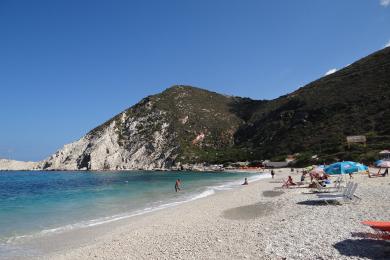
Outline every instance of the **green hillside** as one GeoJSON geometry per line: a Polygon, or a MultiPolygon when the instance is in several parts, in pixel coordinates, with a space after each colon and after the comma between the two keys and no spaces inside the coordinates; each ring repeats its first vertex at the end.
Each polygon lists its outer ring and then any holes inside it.
{"type": "Polygon", "coordinates": [[[390,48],[386,48],[358,61],[343,69],[313,82],[292,93],[269,102],[264,106],[260,106],[252,115],[249,121],[239,129],[235,136],[236,145],[252,149],[256,157],[267,158],[274,156],[298,153],[307,153],[301,157],[312,155],[319,155],[321,160],[330,161],[337,159],[347,159],[371,161],[379,150],[390,147],[390,48]],[[345,138],[349,135],[367,135],[367,146],[355,145],[348,149],[345,138]]]}

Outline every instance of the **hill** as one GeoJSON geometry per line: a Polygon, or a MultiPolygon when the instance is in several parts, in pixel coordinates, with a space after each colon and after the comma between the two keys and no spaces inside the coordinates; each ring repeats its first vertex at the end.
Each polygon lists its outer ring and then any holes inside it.
{"type": "Polygon", "coordinates": [[[85,136],[76,142],[69,144],[39,164],[41,169],[63,169],[67,170],[82,169],[98,170],[141,169],[168,169],[175,165],[200,162],[215,163],[222,163],[230,161],[259,160],[299,153],[298,163],[309,163],[314,154],[319,161],[331,161],[337,159],[345,159],[373,161],[378,150],[390,147],[390,48],[386,48],[362,59],[335,73],[317,80],[287,95],[268,101],[228,96],[189,86],[174,86],[159,94],[147,97],[134,106],[124,111],[91,131],[85,136]],[[345,139],[349,135],[366,135],[368,139],[367,146],[358,145],[348,148],[345,139]]]}
{"type": "Polygon", "coordinates": [[[390,147],[390,48],[386,48],[356,62],[333,74],[319,79],[292,93],[269,102],[264,106],[260,106],[252,115],[249,121],[241,127],[235,136],[236,144],[242,147],[250,147],[258,158],[297,153],[305,153],[309,155],[317,154],[325,161],[331,161],[337,159],[363,160],[368,161],[372,160],[379,150],[390,147]],[[349,150],[345,138],[350,135],[367,135],[367,147],[356,145],[349,150]]]}

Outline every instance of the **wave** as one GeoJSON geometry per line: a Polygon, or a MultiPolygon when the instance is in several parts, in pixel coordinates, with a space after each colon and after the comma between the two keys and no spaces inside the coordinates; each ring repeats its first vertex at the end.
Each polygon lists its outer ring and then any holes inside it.
{"type": "MultiPolygon", "coordinates": [[[[223,183],[223,184],[213,186],[209,186],[204,190],[200,192],[196,192],[188,195],[180,200],[166,203],[152,207],[146,207],[142,209],[110,216],[106,217],[103,217],[86,221],[82,221],[78,223],[63,226],[49,229],[46,229],[34,234],[15,236],[10,238],[5,242],[8,244],[24,239],[28,239],[40,237],[50,234],[59,233],[70,231],[75,229],[86,228],[104,224],[113,222],[137,216],[145,214],[172,207],[188,202],[204,198],[212,195],[216,193],[216,191],[230,190],[237,187],[241,186],[243,179],[237,180],[223,183]]],[[[249,183],[261,180],[267,178],[271,178],[270,174],[263,173],[258,175],[248,177],[248,181],[249,183]]],[[[162,200],[157,202],[163,202],[162,200]]]]}

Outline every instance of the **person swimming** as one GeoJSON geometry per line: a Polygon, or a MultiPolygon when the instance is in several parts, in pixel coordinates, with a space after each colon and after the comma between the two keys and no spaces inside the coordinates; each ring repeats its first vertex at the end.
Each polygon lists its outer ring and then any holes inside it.
{"type": "Polygon", "coordinates": [[[175,185],[175,192],[177,192],[181,190],[180,188],[181,182],[181,180],[179,179],[177,179],[175,185]]]}

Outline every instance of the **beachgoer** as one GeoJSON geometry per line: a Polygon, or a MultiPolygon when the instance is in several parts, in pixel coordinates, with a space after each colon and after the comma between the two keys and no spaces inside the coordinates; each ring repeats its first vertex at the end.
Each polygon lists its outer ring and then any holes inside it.
{"type": "Polygon", "coordinates": [[[349,173],[350,180],[351,179],[353,179],[353,177],[352,173],[349,173]]]}
{"type": "Polygon", "coordinates": [[[177,192],[181,190],[180,188],[181,182],[181,180],[179,179],[177,179],[175,185],[175,192],[177,192]]]}
{"type": "Polygon", "coordinates": [[[288,180],[287,181],[288,185],[296,185],[293,181],[291,176],[288,176],[288,180]]]}
{"type": "Polygon", "coordinates": [[[328,180],[329,177],[325,172],[320,179],[323,180],[328,180]]]}
{"type": "Polygon", "coordinates": [[[275,174],[273,169],[272,171],[271,169],[271,174],[273,180],[275,174]]]}
{"type": "Polygon", "coordinates": [[[388,176],[388,168],[386,168],[386,169],[382,175],[384,178],[387,174],[388,176]]]}
{"type": "Polygon", "coordinates": [[[306,172],[303,172],[301,176],[301,182],[303,182],[304,181],[306,176],[306,172]]]}
{"type": "Polygon", "coordinates": [[[247,177],[246,179],[245,177],[244,183],[241,185],[248,185],[247,177]]]}

